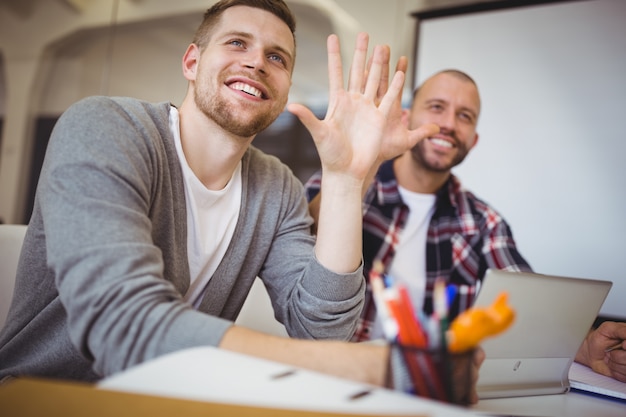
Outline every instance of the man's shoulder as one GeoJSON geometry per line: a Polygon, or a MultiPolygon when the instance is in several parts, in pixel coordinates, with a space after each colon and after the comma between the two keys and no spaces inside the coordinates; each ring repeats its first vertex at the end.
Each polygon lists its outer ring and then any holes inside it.
{"type": "Polygon", "coordinates": [[[469,211],[474,214],[478,214],[482,217],[501,218],[499,212],[489,203],[484,199],[476,194],[472,191],[464,187],[458,177],[452,175],[449,180],[447,190],[457,209],[461,211],[461,215],[468,214],[463,212],[469,211]]]}
{"type": "Polygon", "coordinates": [[[146,145],[152,148],[161,148],[161,144],[167,142],[172,144],[166,148],[174,150],[169,127],[169,103],[149,103],[135,98],[121,97],[91,96],[80,100],[72,105],[63,113],[57,122],[51,136],[49,144],[50,148],[71,148],[75,150],[82,149],[87,153],[97,153],[113,155],[123,153],[128,156],[134,153],[138,146],[144,149],[146,145]]]}
{"type": "MultiPolygon", "coordinates": [[[[91,122],[119,116],[127,120],[135,123],[150,119],[157,121],[165,120],[167,123],[170,105],[168,102],[154,103],[149,102],[139,99],[128,97],[92,96],[88,96],[77,101],[70,105],[61,117],[65,119],[74,117],[79,119],[88,120],[91,122]]],[[[108,124],[114,121],[112,119],[107,119],[108,124]]]]}
{"type": "Polygon", "coordinates": [[[68,108],[60,118],[60,125],[72,129],[82,129],[86,131],[97,130],[132,129],[144,137],[154,137],[166,135],[169,130],[169,113],[171,106],[170,102],[153,103],[139,99],[129,97],[89,96],[76,102],[68,108]]]}
{"type": "Polygon", "coordinates": [[[170,102],[153,103],[138,98],[118,96],[100,96],[96,95],[83,98],[72,105],[69,109],[76,110],[91,110],[101,111],[105,109],[117,109],[129,113],[139,113],[158,114],[161,116],[169,111],[170,102]]]}

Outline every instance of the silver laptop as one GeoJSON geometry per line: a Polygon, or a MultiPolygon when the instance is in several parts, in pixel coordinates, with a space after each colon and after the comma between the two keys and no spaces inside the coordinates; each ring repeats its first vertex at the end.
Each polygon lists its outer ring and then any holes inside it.
{"type": "Polygon", "coordinates": [[[592,325],[612,285],[610,281],[562,277],[537,274],[488,270],[474,304],[476,306],[489,306],[501,291],[507,291],[509,304],[516,310],[516,320],[505,332],[486,340],[481,344],[486,354],[486,359],[481,367],[477,387],[480,399],[564,393],[569,390],[568,371],[578,349],[592,325]]]}

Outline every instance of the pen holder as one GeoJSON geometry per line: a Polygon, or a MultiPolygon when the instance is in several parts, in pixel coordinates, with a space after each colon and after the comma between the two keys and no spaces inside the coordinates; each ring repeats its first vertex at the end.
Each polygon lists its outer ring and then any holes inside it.
{"type": "Polygon", "coordinates": [[[461,353],[451,353],[444,349],[430,349],[407,346],[397,343],[390,343],[390,366],[394,388],[412,394],[454,404],[465,405],[469,404],[469,396],[473,387],[472,374],[473,350],[461,353]]]}

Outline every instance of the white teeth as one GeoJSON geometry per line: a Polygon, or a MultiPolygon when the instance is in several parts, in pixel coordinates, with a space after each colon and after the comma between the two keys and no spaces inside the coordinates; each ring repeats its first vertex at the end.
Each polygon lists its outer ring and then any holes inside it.
{"type": "Polygon", "coordinates": [[[451,148],[452,148],[452,144],[442,139],[436,138],[430,138],[431,142],[432,142],[437,145],[440,146],[451,148]]]}
{"type": "Polygon", "coordinates": [[[246,93],[260,98],[262,95],[261,91],[245,83],[241,82],[236,82],[229,86],[233,89],[245,92],[246,93]]]}

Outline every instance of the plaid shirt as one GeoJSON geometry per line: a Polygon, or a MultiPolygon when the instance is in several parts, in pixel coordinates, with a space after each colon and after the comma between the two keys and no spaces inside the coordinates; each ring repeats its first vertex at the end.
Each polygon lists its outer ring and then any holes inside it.
{"type": "MultiPolygon", "coordinates": [[[[531,271],[530,266],[518,251],[509,226],[497,212],[467,190],[462,189],[460,181],[453,174],[436,194],[436,207],[429,225],[426,246],[426,285],[423,311],[429,316],[433,311],[433,291],[435,280],[442,275],[449,284],[457,285],[458,289],[454,303],[450,307],[450,319],[470,306],[488,268],[516,271],[531,271]]],[[[363,206],[363,243],[364,273],[366,278],[375,260],[381,260],[388,272],[409,213],[408,207],[402,202],[393,170],[393,161],[388,161],[381,166],[373,183],[367,191],[363,206]]],[[[364,307],[353,341],[369,340],[369,333],[376,316],[375,306],[368,286],[364,307]]],[[[305,185],[308,199],[312,199],[319,192],[321,181],[321,172],[317,172],[305,185]]]]}

